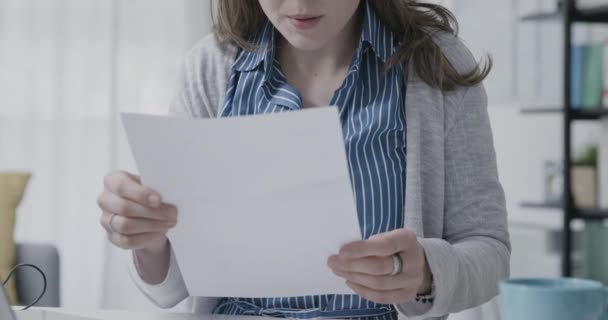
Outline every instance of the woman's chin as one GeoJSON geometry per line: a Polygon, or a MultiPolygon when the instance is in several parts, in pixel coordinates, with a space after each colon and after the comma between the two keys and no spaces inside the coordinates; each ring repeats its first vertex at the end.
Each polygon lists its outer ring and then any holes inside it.
{"type": "Polygon", "coordinates": [[[297,33],[291,33],[286,36],[284,35],[285,38],[290,45],[299,50],[308,51],[312,51],[317,50],[324,47],[325,43],[320,40],[318,36],[313,36],[309,34],[305,35],[297,33]]]}

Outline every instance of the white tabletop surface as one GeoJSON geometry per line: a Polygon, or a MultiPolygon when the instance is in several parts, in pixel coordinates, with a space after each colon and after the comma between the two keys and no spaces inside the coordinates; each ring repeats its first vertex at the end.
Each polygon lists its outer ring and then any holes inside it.
{"type": "MultiPolygon", "coordinates": [[[[14,310],[18,320],[250,320],[254,317],[244,316],[205,315],[195,315],[183,313],[172,313],[160,311],[156,312],[123,311],[111,310],[82,310],[46,308],[33,308],[26,311],[14,310]]],[[[255,319],[274,319],[266,317],[255,317],[255,319]]]]}

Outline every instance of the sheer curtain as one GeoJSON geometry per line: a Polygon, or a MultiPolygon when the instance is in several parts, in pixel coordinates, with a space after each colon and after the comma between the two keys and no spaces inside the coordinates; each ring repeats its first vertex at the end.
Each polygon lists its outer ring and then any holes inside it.
{"type": "MultiPolygon", "coordinates": [[[[208,0],[167,1],[163,0],[141,0],[137,1],[120,1],[118,9],[119,14],[116,28],[118,32],[117,55],[118,59],[117,64],[116,99],[117,109],[123,111],[165,114],[172,96],[184,52],[191,48],[193,44],[210,31],[210,5],[208,0]]],[[[130,279],[124,264],[124,253],[108,245],[104,295],[101,302],[104,307],[116,309],[141,309],[154,308],[150,302],[139,292],[130,279]]],[[[122,129],[119,125],[117,144],[117,167],[133,172],[137,172],[122,129]]]]}
{"type": "Polygon", "coordinates": [[[118,168],[134,169],[118,120],[119,111],[165,113],[170,99],[183,53],[199,38],[209,31],[209,1],[193,0],[168,1],[164,0],[0,0],[0,170],[25,170],[33,172],[33,176],[17,218],[16,238],[17,242],[42,242],[57,245],[61,258],[61,297],[63,306],[81,308],[114,305],[116,293],[121,291],[123,264],[117,260],[117,253],[107,245],[104,234],[98,223],[99,212],[96,205],[96,198],[102,187],[103,176],[109,171],[118,168]]]}

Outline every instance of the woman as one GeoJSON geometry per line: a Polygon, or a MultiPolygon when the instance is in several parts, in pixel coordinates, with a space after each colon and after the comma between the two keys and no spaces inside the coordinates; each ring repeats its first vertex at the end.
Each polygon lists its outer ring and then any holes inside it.
{"type": "MultiPolygon", "coordinates": [[[[218,3],[214,35],[205,38],[187,56],[182,84],[171,107],[171,114],[192,117],[226,117],[295,110],[331,105],[339,108],[351,178],[363,240],[347,244],[327,260],[328,266],[352,288],[354,295],[334,295],[253,299],[230,297],[219,299],[194,298],[199,312],[212,311],[220,314],[261,315],[302,318],[323,317],[394,319],[400,314],[413,318],[442,318],[451,313],[482,304],[496,295],[498,281],[508,276],[510,248],[503,191],[498,179],[485,92],[481,83],[492,66],[480,66],[456,36],[455,18],[441,6],[419,3],[415,0],[223,0],[218,3]]],[[[177,208],[162,202],[162,195],[141,184],[137,176],[122,171],[107,175],[99,203],[102,210],[101,223],[116,246],[133,251],[132,275],[139,288],[159,306],[170,307],[187,297],[188,293],[165,234],[177,221],[177,208]]]]}

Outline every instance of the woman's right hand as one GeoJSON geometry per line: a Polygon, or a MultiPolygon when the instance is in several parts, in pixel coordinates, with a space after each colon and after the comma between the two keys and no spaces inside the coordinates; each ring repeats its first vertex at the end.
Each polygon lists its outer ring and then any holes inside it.
{"type": "Polygon", "coordinates": [[[160,194],[148,187],[142,185],[139,177],[124,171],[118,171],[106,175],[104,182],[104,191],[98,196],[98,204],[102,211],[100,222],[107,234],[108,240],[116,246],[121,248],[147,252],[160,255],[161,253],[168,252],[168,243],[166,235],[167,231],[175,226],[177,221],[177,210],[175,206],[163,203],[160,194]]]}

